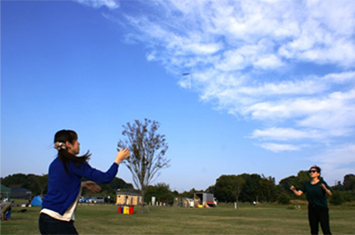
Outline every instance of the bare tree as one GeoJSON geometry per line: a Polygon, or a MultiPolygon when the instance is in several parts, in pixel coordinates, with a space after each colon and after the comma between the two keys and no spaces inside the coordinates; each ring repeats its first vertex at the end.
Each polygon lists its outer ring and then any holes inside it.
{"type": "Polygon", "coordinates": [[[122,134],[127,139],[118,141],[118,149],[130,148],[131,156],[123,161],[132,174],[135,186],[140,190],[143,202],[142,207],[142,214],[144,211],[144,197],[147,188],[154,178],[158,176],[157,173],[163,168],[167,168],[170,161],[164,156],[168,148],[166,141],[165,136],[157,133],[160,126],[158,122],[145,119],[143,123],[136,119],[133,124],[129,123],[124,127],[122,134]]]}

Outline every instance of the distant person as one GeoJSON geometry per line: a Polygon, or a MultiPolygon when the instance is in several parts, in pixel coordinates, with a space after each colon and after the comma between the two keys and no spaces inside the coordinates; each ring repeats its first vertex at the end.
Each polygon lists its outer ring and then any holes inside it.
{"type": "Polygon", "coordinates": [[[79,234],[74,226],[75,214],[75,210],[83,187],[87,188],[93,192],[99,192],[102,188],[95,183],[109,183],[114,179],[118,171],[118,166],[121,161],[129,157],[130,153],[128,149],[120,150],[117,154],[113,164],[105,173],[93,168],[87,163],[90,156],[89,151],[84,156],[76,156],[80,151],[77,133],[70,130],[61,130],[56,133],[54,139],[54,148],[58,150],[58,156],[52,162],[49,167],[48,180],[48,191],[43,200],[42,207],[39,218],[39,227],[41,234],[79,234]],[[92,181],[81,182],[82,176],[92,181]]]}
{"type": "Polygon", "coordinates": [[[1,213],[1,220],[5,220],[7,219],[7,215],[11,215],[11,202],[2,202],[0,203],[1,213]]]}
{"type": "Polygon", "coordinates": [[[309,223],[311,230],[311,234],[318,234],[319,228],[319,222],[323,232],[323,234],[331,234],[329,222],[329,211],[327,203],[326,195],[332,196],[332,193],[329,187],[325,181],[319,179],[321,170],[318,166],[312,166],[309,171],[311,181],[304,183],[298,191],[294,186],[289,187],[294,193],[295,195],[300,196],[304,193],[308,194],[307,195],[308,205],[308,215],[309,223]]]}

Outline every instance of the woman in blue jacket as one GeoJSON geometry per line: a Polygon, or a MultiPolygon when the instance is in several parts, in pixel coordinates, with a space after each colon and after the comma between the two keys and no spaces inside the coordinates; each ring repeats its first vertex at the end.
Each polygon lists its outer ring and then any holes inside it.
{"type": "Polygon", "coordinates": [[[320,223],[323,233],[329,235],[331,234],[329,222],[329,212],[326,195],[332,196],[332,192],[326,182],[320,179],[319,179],[321,171],[320,167],[316,166],[312,166],[309,171],[311,181],[304,183],[298,191],[293,185],[290,189],[294,192],[295,195],[300,196],[304,193],[308,194],[307,195],[308,205],[308,215],[309,223],[311,230],[311,234],[318,234],[319,225],[320,223]]]}
{"type": "Polygon", "coordinates": [[[58,157],[53,160],[49,167],[48,180],[48,190],[47,195],[43,198],[42,208],[39,219],[39,227],[41,234],[78,234],[73,223],[75,219],[75,211],[79,197],[81,193],[81,189],[85,187],[94,192],[98,192],[102,189],[95,183],[109,183],[114,179],[118,171],[118,166],[121,161],[129,157],[130,153],[128,149],[120,150],[117,154],[113,164],[106,172],[102,172],[90,166],[88,162],[90,155],[89,150],[84,156],[77,156],[80,151],[80,144],[78,141],[78,135],[73,130],[62,130],[55,133],[54,146],[58,151],[58,157]],[[93,181],[80,182],[83,177],[93,181]]]}

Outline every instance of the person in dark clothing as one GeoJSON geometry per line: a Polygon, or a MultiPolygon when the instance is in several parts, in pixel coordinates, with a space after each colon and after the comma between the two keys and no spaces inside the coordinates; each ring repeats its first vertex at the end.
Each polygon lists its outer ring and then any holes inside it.
{"type": "Polygon", "coordinates": [[[120,150],[117,154],[115,160],[107,171],[103,172],[91,167],[88,163],[88,160],[90,155],[88,151],[84,156],[76,156],[80,151],[80,145],[77,134],[73,131],[69,130],[62,130],[56,133],[54,141],[54,148],[58,150],[58,156],[52,162],[49,167],[48,180],[48,190],[47,194],[43,199],[39,220],[39,227],[41,234],[79,234],[74,226],[75,212],[82,188],[87,188],[93,192],[99,192],[102,188],[95,183],[109,183],[114,179],[118,171],[119,162],[129,157],[130,153],[128,149],[120,150]],[[83,177],[92,181],[80,182],[83,177]]]}
{"type": "Polygon", "coordinates": [[[298,191],[294,186],[289,187],[294,193],[295,195],[300,196],[304,193],[308,194],[307,195],[308,205],[308,216],[311,232],[311,234],[318,234],[319,228],[319,222],[323,232],[323,234],[331,235],[330,227],[329,222],[329,212],[326,195],[332,196],[332,192],[326,182],[320,179],[319,180],[321,169],[317,166],[312,166],[309,171],[311,181],[304,183],[298,191]]]}

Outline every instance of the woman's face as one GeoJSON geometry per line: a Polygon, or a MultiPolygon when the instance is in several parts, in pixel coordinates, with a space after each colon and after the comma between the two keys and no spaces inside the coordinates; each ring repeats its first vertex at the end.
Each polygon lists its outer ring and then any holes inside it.
{"type": "Polygon", "coordinates": [[[67,147],[69,153],[73,155],[76,155],[80,153],[80,142],[79,144],[78,140],[74,140],[74,143],[72,144],[67,141],[66,143],[67,147]]]}
{"type": "Polygon", "coordinates": [[[314,168],[311,168],[309,171],[310,177],[313,178],[319,178],[320,174],[321,173],[317,172],[318,171],[314,168]]]}

